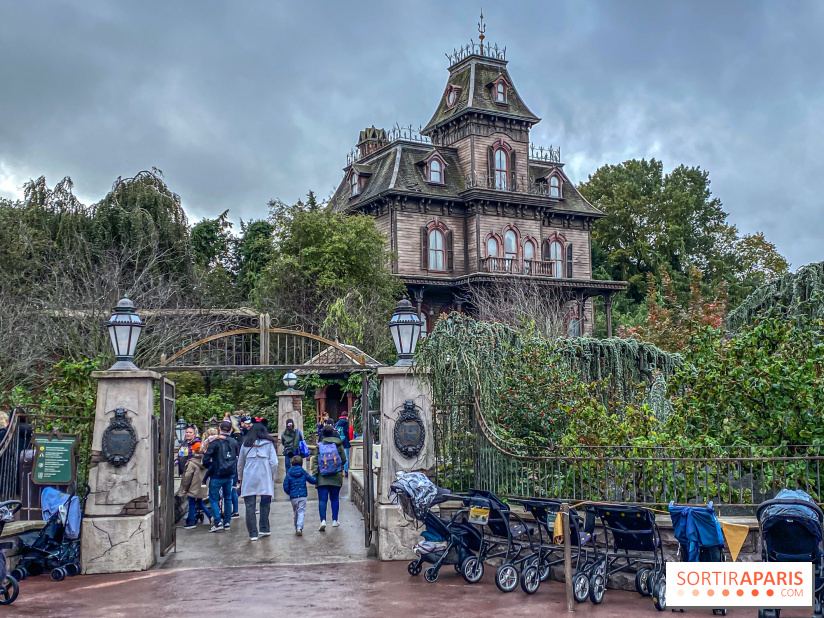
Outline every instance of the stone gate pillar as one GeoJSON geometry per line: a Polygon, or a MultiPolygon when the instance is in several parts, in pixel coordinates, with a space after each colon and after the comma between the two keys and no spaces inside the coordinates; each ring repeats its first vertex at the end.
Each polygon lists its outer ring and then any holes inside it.
{"type": "Polygon", "coordinates": [[[410,367],[380,367],[377,371],[381,384],[381,412],[380,419],[381,465],[377,490],[377,556],[382,560],[410,559],[414,557],[412,549],[419,539],[420,532],[407,522],[389,499],[390,484],[395,480],[397,471],[420,471],[431,474],[436,464],[433,437],[433,422],[430,396],[427,387],[419,382],[419,377],[412,375],[410,367]],[[395,441],[395,427],[406,411],[406,419],[416,416],[421,420],[423,431],[423,442],[418,452],[404,444],[404,437],[415,436],[415,420],[404,420],[401,427],[411,428],[411,434],[399,430],[400,444],[395,441]],[[414,405],[414,410],[404,404],[409,401],[414,405]]]}
{"type": "MultiPolygon", "coordinates": [[[[285,464],[280,443],[280,437],[285,429],[287,420],[291,418],[294,422],[296,431],[300,430],[306,438],[306,431],[304,428],[304,418],[302,408],[302,402],[305,391],[293,390],[288,389],[277,393],[278,401],[278,423],[277,427],[278,437],[278,447],[279,461],[278,472],[276,481],[279,482],[285,478],[285,464]]],[[[313,426],[310,431],[315,431],[313,426]]]]}
{"type": "Polygon", "coordinates": [[[155,563],[155,495],[158,482],[156,432],[153,428],[154,415],[154,383],[162,377],[155,372],[134,370],[130,371],[101,371],[92,373],[98,384],[89,481],[90,491],[86,504],[86,513],[82,525],[82,572],[88,574],[146,570],[155,563]],[[113,446],[104,452],[103,443],[104,434],[117,414],[118,409],[125,411],[125,418],[131,426],[136,441],[133,452],[125,463],[121,463],[113,456],[125,452],[131,444],[130,431],[122,428],[111,432],[113,446]]]}

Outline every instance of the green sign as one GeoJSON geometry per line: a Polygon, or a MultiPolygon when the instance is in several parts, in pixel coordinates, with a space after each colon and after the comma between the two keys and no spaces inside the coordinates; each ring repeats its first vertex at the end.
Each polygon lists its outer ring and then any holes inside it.
{"type": "Polygon", "coordinates": [[[38,434],[33,437],[35,450],[34,467],[32,478],[33,483],[43,485],[66,485],[74,481],[74,448],[78,438],[73,435],[54,436],[53,434],[38,434]]]}

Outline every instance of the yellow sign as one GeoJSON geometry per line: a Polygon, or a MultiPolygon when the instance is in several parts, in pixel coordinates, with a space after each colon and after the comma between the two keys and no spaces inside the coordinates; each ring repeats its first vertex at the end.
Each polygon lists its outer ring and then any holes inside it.
{"type": "Polygon", "coordinates": [[[490,509],[487,508],[471,507],[468,521],[473,524],[486,525],[489,520],[490,509]]]}

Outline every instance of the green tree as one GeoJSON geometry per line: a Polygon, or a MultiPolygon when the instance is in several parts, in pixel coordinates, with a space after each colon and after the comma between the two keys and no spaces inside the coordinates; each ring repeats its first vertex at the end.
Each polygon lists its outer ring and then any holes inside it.
{"type": "Polygon", "coordinates": [[[248,223],[241,222],[242,236],[238,243],[236,260],[237,266],[237,283],[239,291],[243,298],[249,298],[261,273],[272,258],[274,253],[275,227],[267,220],[256,220],[248,223]]]}

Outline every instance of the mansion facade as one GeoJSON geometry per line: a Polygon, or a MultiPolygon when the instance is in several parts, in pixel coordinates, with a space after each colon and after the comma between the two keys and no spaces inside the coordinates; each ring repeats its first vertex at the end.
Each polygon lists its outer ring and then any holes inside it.
{"type": "Polygon", "coordinates": [[[605,215],[582,197],[565,173],[559,149],[534,147],[530,141],[530,129],[541,120],[527,108],[508,71],[504,50],[473,43],[450,56],[449,77],[434,115],[421,130],[397,127],[387,131],[373,127],[361,131],[356,149],[349,155],[342,182],[331,200],[330,209],[343,213],[365,213],[374,217],[380,230],[387,236],[394,259],[391,270],[403,279],[420,316],[428,323],[438,314],[455,309],[472,311],[470,290],[475,286],[498,284],[522,285],[528,279],[565,313],[569,335],[592,333],[593,317],[592,296],[604,297],[610,337],[612,295],[627,288],[625,283],[592,279],[590,232],[593,221],[605,215]]]}

